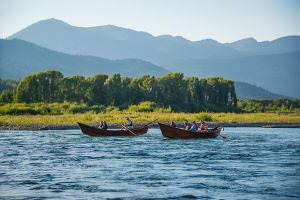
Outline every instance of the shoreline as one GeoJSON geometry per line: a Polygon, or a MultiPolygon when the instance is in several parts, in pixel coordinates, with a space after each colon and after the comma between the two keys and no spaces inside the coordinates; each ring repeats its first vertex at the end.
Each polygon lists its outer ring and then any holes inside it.
{"type": "MultiPolygon", "coordinates": [[[[218,127],[218,126],[225,127],[251,127],[272,128],[300,128],[300,123],[284,123],[272,122],[268,123],[264,122],[255,122],[233,123],[223,123],[211,122],[207,122],[209,128],[218,127]]],[[[61,124],[57,124],[53,125],[4,125],[0,126],[0,130],[15,130],[30,131],[51,130],[71,130],[80,129],[78,125],[76,124],[71,124],[67,125],[61,124]]],[[[122,128],[121,124],[109,124],[109,128],[112,129],[120,129],[122,128]]],[[[157,123],[152,124],[148,126],[151,128],[159,128],[157,123]]],[[[145,123],[138,123],[134,125],[138,127],[147,124],[145,123]]],[[[178,127],[183,127],[183,123],[177,123],[178,127]]],[[[97,125],[96,124],[90,124],[88,125],[95,126],[97,125]]]]}

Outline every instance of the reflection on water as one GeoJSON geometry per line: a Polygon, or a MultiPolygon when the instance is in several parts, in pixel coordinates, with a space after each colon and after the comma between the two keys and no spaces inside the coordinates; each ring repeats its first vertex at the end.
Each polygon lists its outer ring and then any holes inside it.
{"type": "Polygon", "coordinates": [[[41,198],[94,199],[104,198],[139,199],[159,198],[178,199],[193,199],[197,198],[218,199],[300,199],[300,129],[273,129],[251,128],[226,128],[223,134],[227,139],[172,140],[162,138],[159,129],[150,129],[146,135],[139,137],[124,137],[96,138],[82,135],[79,130],[30,132],[26,131],[0,131],[0,196],[6,199],[41,198]]]}

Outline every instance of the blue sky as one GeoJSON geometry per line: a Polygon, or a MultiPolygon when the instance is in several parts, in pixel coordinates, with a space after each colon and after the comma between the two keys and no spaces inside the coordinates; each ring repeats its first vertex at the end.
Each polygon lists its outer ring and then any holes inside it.
{"type": "Polygon", "coordinates": [[[4,38],[37,21],[49,18],[56,18],[76,26],[93,26],[111,24],[136,30],[149,32],[154,35],[170,34],[175,36],[179,35],[191,40],[198,40],[210,38],[223,42],[229,42],[248,37],[253,37],[260,41],[265,40],[271,40],[282,36],[291,35],[300,35],[300,0],[0,0],[0,37],[4,38]]]}

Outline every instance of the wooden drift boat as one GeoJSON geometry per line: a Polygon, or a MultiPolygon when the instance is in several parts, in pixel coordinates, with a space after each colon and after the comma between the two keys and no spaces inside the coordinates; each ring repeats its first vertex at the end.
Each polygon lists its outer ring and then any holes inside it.
{"type": "Polygon", "coordinates": [[[221,127],[216,127],[218,128],[211,129],[195,132],[193,132],[186,130],[178,128],[175,128],[165,124],[159,123],[158,123],[161,130],[163,136],[168,138],[181,139],[186,139],[205,138],[215,138],[219,136],[222,129],[221,127]]]}
{"type": "Polygon", "coordinates": [[[83,134],[85,134],[91,136],[99,137],[112,136],[137,136],[145,134],[148,130],[148,126],[146,126],[139,128],[125,130],[105,130],[90,126],[85,124],[79,123],[78,124],[83,134]]]}

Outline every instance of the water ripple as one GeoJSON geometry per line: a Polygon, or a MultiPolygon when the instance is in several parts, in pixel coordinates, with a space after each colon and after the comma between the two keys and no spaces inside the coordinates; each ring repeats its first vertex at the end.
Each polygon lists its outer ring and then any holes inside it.
{"type": "Polygon", "coordinates": [[[171,140],[162,138],[159,129],[151,129],[145,136],[127,138],[121,137],[95,138],[82,135],[79,130],[30,132],[26,131],[0,131],[0,198],[9,199],[165,199],[300,199],[300,129],[229,128],[223,133],[228,139],[196,140],[171,140]]]}

